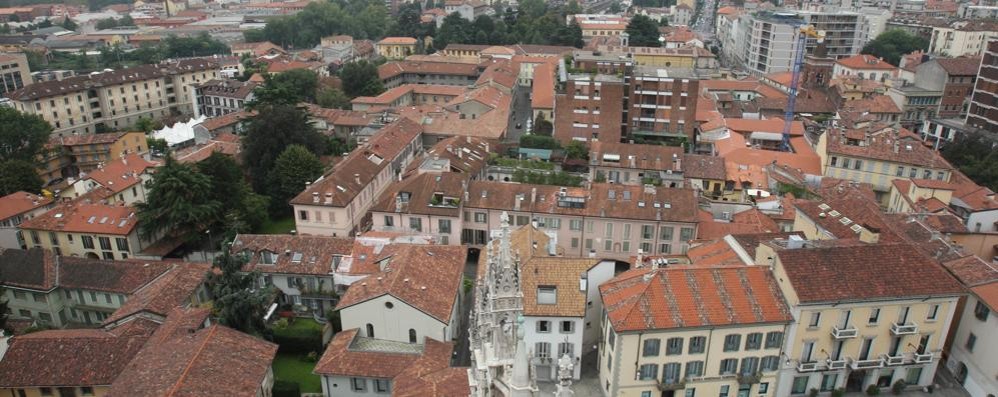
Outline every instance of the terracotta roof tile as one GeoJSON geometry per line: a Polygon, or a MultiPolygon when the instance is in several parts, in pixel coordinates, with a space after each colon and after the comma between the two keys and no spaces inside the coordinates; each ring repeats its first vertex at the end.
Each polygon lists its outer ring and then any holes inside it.
{"type": "MultiPolygon", "coordinates": [[[[356,376],[393,379],[412,365],[419,357],[419,352],[408,349],[404,351],[400,349],[395,351],[387,349],[377,350],[372,348],[360,349],[361,346],[378,345],[374,343],[364,343],[376,341],[358,336],[358,329],[342,330],[336,334],[327,346],[325,352],[314,368],[314,373],[321,375],[356,376]]],[[[386,341],[386,348],[402,342],[386,341]]],[[[434,341],[427,338],[427,342],[434,341]]]]}
{"type": "Polygon", "coordinates": [[[543,63],[534,68],[534,76],[531,100],[531,104],[534,109],[554,109],[555,78],[554,76],[555,70],[555,65],[548,63],[543,63]]]}
{"type": "Polygon", "coordinates": [[[322,236],[238,234],[233,241],[229,251],[234,254],[245,253],[249,255],[249,261],[246,268],[266,273],[322,275],[329,275],[333,273],[337,265],[343,257],[350,256],[354,243],[354,239],[349,238],[322,236]],[[262,257],[264,250],[276,255],[275,264],[262,264],[262,257]],[[300,260],[294,263],[295,258],[300,260]]]}
{"type": "Polygon", "coordinates": [[[542,257],[538,256],[522,263],[520,271],[523,295],[524,315],[529,316],[560,317],[584,317],[586,309],[586,291],[579,290],[580,275],[587,272],[598,263],[599,259],[582,258],[542,257]],[[537,302],[537,289],[541,286],[552,286],[556,288],[556,304],[541,304],[537,302]]]}
{"type": "Polygon", "coordinates": [[[894,65],[892,65],[881,59],[871,55],[863,54],[853,56],[837,60],[836,63],[844,67],[856,70],[894,70],[898,68],[894,65]]]}
{"type": "Polygon", "coordinates": [[[53,203],[53,199],[48,197],[37,195],[23,191],[19,191],[0,198],[0,220],[5,220],[14,216],[28,212],[35,209],[46,207],[53,203]]]}
{"type": "Polygon", "coordinates": [[[59,286],[66,288],[80,289],[129,294],[131,294],[158,278],[171,269],[173,265],[167,262],[149,261],[141,264],[124,261],[114,261],[89,259],[74,257],[59,257],[57,266],[59,274],[59,286]]]}
{"type": "Polygon", "coordinates": [[[134,208],[127,206],[90,203],[82,202],[78,199],[71,202],[60,204],[47,212],[22,223],[20,229],[27,230],[104,234],[125,236],[131,233],[137,225],[138,221],[134,208]]]}
{"type": "Polygon", "coordinates": [[[916,137],[908,135],[896,130],[886,123],[877,123],[865,129],[870,137],[870,141],[863,146],[856,144],[851,144],[846,140],[846,128],[831,128],[826,130],[827,138],[827,150],[830,155],[835,154],[846,155],[851,157],[873,159],[908,165],[946,169],[952,169],[951,165],[936,152],[925,146],[921,140],[916,137]],[[893,150],[896,145],[897,151],[893,150]]]}
{"type": "Polygon", "coordinates": [[[420,214],[435,216],[460,217],[460,209],[457,203],[461,200],[469,175],[447,172],[437,173],[425,172],[407,178],[402,181],[394,183],[388,187],[377,202],[371,207],[371,211],[390,213],[420,214]],[[400,201],[397,207],[397,200],[400,196],[408,199],[400,201]],[[439,196],[439,202],[433,202],[439,196]]]}
{"type": "Polygon", "coordinates": [[[934,60],[951,76],[977,76],[981,63],[981,57],[960,57],[958,58],[938,58],[934,60]]]}
{"type": "Polygon", "coordinates": [[[998,282],[998,268],[994,265],[986,261],[975,255],[970,255],[944,262],[941,264],[958,280],[966,286],[970,287],[997,282],[998,282]]]}
{"type": "MultiPolygon", "coordinates": [[[[160,277],[140,289],[130,296],[128,300],[105,320],[103,324],[112,324],[138,313],[148,313],[165,317],[175,308],[184,306],[191,298],[203,282],[210,267],[207,263],[175,263],[170,270],[160,277]]],[[[143,266],[138,263],[132,263],[131,266],[143,266]]]]}
{"type": "Polygon", "coordinates": [[[684,171],[685,165],[682,161],[683,150],[679,147],[649,144],[638,144],[597,141],[590,144],[590,166],[597,166],[646,170],[667,170],[684,171]],[[608,161],[606,157],[616,158],[616,161],[608,161]]]}
{"type": "Polygon", "coordinates": [[[90,172],[84,179],[89,179],[94,181],[116,193],[121,192],[143,181],[139,175],[145,173],[147,169],[154,168],[159,164],[146,160],[137,154],[131,154],[122,158],[116,159],[90,172]]]}
{"type": "Polygon", "coordinates": [[[610,323],[615,331],[619,332],[769,323],[786,323],[792,320],[789,310],[771,273],[764,267],[739,267],[735,268],[713,267],[707,268],[685,267],[654,269],[634,269],[619,275],[599,287],[610,323]]]}
{"type": "Polygon", "coordinates": [[[410,37],[386,37],[376,43],[379,45],[413,45],[417,43],[417,39],[410,37]]]}
{"type": "Polygon", "coordinates": [[[110,332],[93,329],[79,329],[75,330],[46,330],[23,335],[12,339],[0,365],[0,388],[26,388],[42,386],[58,387],[89,386],[89,387],[110,385],[128,365],[146,342],[148,335],[119,337],[110,332]]]}
{"type": "Polygon", "coordinates": [[[56,274],[57,258],[51,251],[38,248],[33,248],[28,250],[6,249],[0,251],[0,277],[3,285],[46,291],[53,289],[57,286],[56,274]]]}
{"type": "Polygon", "coordinates": [[[971,288],[971,291],[979,297],[981,301],[985,302],[993,311],[998,311],[998,281],[985,284],[971,288]]]}
{"type": "Polygon", "coordinates": [[[684,177],[688,179],[690,178],[726,181],[726,171],[723,158],[714,156],[691,154],[683,154],[683,161],[682,165],[684,177]]]}
{"type": "Polygon", "coordinates": [[[384,64],[378,67],[379,79],[386,80],[401,74],[411,73],[420,74],[449,75],[454,75],[472,77],[477,77],[479,73],[477,64],[458,63],[435,62],[398,61],[384,64]]]}

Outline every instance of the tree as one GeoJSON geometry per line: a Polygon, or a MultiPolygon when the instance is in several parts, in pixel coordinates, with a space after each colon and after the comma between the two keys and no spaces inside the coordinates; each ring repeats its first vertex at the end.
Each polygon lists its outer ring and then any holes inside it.
{"type": "Polygon", "coordinates": [[[895,65],[899,65],[901,56],[917,50],[926,50],[930,42],[925,37],[917,36],[900,29],[891,29],[882,33],[863,47],[861,53],[872,55],[882,58],[889,63],[895,65]]]}
{"type": "Polygon", "coordinates": [[[618,14],[622,12],[623,8],[620,2],[618,1],[613,1],[610,5],[607,11],[608,13],[613,14],[618,14]]]}
{"type": "Polygon", "coordinates": [[[325,138],[314,127],[309,119],[307,112],[292,105],[266,104],[257,108],[259,114],[249,120],[243,144],[243,164],[249,169],[254,190],[258,192],[265,192],[268,172],[272,169],[277,158],[289,145],[297,144],[302,145],[315,154],[323,153],[327,145],[325,138]]]}
{"type": "Polygon", "coordinates": [[[553,124],[544,117],[543,113],[539,113],[535,118],[533,125],[533,133],[538,135],[545,136],[551,136],[553,132],[553,124]]]}
{"type": "Polygon", "coordinates": [[[589,148],[584,142],[572,140],[569,144],[565,146],[565,154],[566,158],[570,159],[579,160],[588,160],[589,154],[589,148]]]}
{"type": "Polygon", "coordinates": [[[342,90],[335,88],[327,88],[319,91],[316,98],[318,105],[325,108],[348,109],[350,108],[350,100],[342,90]]]}
{"type": "Polygon", "coordinates": [[[220,203],[222,209],[226,211],[223,217],[216,219],[216,224],[209,226],[213,229],[234,230],[238,232],[248,232],[262,224],[267,218],[266,203],[267,199],[252,192],[245,178],[243,171],[232,157],[216,152],[197,164],[198,171],[208,177],[211,185],[210,194],[211,199],[220,203]],[[261,198],[264,202],[262,206],[258,203],[261,198]]]}
{"type": "Polygon", "coordinates": [[[63,28],[71,31],[75,31],[78,27],[76,23],[71,19],[69,17],[65,17],[61,25],[63,28]]]}
{"type": "Polygon", "coordinates": [[[149,117],[140,117],[136,122],[134,129],[147,133],[151,132],[158,129],[162,128],[162,123],[159,122],[149,117]]]}
{"type": "Polygon", "coordinates": [[[384,87],[378,75],[378,69],[374,64],[364,60],[347,63],[340,71],[339,75],[343,85],[342,88],[344,93],[351,98],[359,96],[374,96],[378,95],[384,91],[384,87]]]}
{"type": "Polygon", "coordinates": [[[318,77],[316,73],[307,69],[293,69],[276,75],[264,74],[265,83],[254,92],[255,97],[254,102],[259,103],[288,104],[296,104],[303,101],[314,103],[318,84],[318,77]]]}
{"type": "Polygon", "coordinates": [[[473,30],[471,22],[464,19],[456,12],[445,17],[441,26],[437,31],[437,35],[434,39],[434,47],[439,50],[444,49],[449,44],[459,44],[470,43],[473,30]]]}
{"type": "Polygon", "coordinates": [[[98,30],[112,29],[118,26],[118,21],[114,18],[107,18],[96,21],[95,28],[98,30]]]}
{"type": "Polygon", "coordinates": [[[942,156],[954,166],[976,183],[994,190],[998,190],[998,149],[998,144],[992,138],[978,134],[957,134],[953,142],[945,144],[941,150],[942,156]]]}
{"type": "Polygon", "coordinates": [[[640,14],[633,17],[627,26],[625,31],[629,36],[629,43],[631,46],[646,47],[659,47],[661,44],[659,40],[660,35],[657,23],[649,17],[640,14]]]}
{"type": "Polygon", "coordinates": [[[0,196],[5,196],[20,191],[25,191],[34,193],[38,193],[44,182],[38,175],[34,164],[24,160],[12,159],[0,162],[0,196]]]}
{"type": "Polygon", "coordinates": [[[396,21],[389,31],[392,36],[420,38],[424,37],[426,29],[422,23],[421,18],[421,7],[419,3],[408,3],[400,5],[396,21]]]}
{"type": "Polygon", "coordinates": [[[275,212],[286,212],[288,201],[304,189],[306,182],[311,182],[323,174],[323,165],[316,156],[305,147],[300,145],[289,145],[277,158],[268,175],[271,201],[275,212]]]}
{"type": "Polygon", "coordinates": [[[33,164],[38,154],[44,149],[44,145],[48,142],[52,127],[41,117],[20,112],[10,107],[0,106],[0,129],[0,161],[15,159],[21,160],[33,164]]]}
{"type": "Polygon", "coordinates": [[[525,134],[520,137],[520,147],[526,148],[543,149],[558,149],[560,146],[554,138],[549,136],[542,136],[534,134],[529,135],[525,134]]]}
{"type": "Polygon", "coordinates": [[[212,268],[216,271],[209,271],[206,276],[206,283],[214,300],[213,305],[214,312],[222,324],[245,333],[254,334],[260,334],[266,328],[263,319],[270,294],[270,290],[256,288],[257,280],[261,278],[258,271],[242,272],[248,260],[244,255],[232,255],[227,248],[222,250],[222,254],[214,258],[212,268]]]}
{"type": "Polygon", "coordinates": [[[149,137],[147,137],[147,145],[151,151],[160,153],[161,154],[165,154],[169,151],[169,147],[167,142],[165,139],[161,139],[149,137]]]}
{"type": "Polygon", "coordinates": [[[165,164],[157,170],[151,181],[147,183],[147,201],[136,204],[140,236],[147,240],[153,240],[165,233],[168,237],[179,238],[186,242],[192,242],[199,239],[202,230],[217,222],[220,217],[221,204],[212,198],[211,179],[197,170],[194,165],[178,163],[168,154],[165,164]]]}
{"type": "Polygon", "coordinates": [[[571,46],[578,48],[582,48],[584,46],[583,33],[581,27],[578,22],[573,20],[570,24],[559,26],[554,44],[560,45],[571,46]]]}

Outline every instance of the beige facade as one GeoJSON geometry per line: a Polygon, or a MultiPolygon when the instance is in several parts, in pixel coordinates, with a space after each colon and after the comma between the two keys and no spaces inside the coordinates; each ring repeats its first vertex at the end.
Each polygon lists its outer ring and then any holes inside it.
{"type": "Polygon", "coordinates": [[[59,255],[69,256],[107,259],[111,260],[132,258],[136,256],[141,249],[150,244],[139,238],[137,228],[133,228],[127,233],[122,234],[88,233],[22,229],[26,244],[31,248],[42,248],[51,250],[59,255]]]}
{"type": "Polygon", "coordinates": [[[28,85],[32,84],[32,80],[26,56],[22,53],[0,53],[0,96],[28,85]]]}

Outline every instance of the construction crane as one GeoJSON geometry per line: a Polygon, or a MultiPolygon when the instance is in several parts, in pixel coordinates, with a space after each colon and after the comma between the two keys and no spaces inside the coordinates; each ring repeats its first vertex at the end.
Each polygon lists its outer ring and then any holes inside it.
{"type": "Polygon", "coordinates": [[[798,37],[789,89],[787,106],[785,114],[785,123],[782,135],[781,151],[791,152],[790,139],[790,133],[794,116],[795,106],[799,83],[800,74],[802,65],[805,59],[805,54],[806,42],[808,38],[815,38],[820,44],[823,40],[824,32],[816,31],[812,25],[807,25],[799,28],[799,32],[798,37]]]}

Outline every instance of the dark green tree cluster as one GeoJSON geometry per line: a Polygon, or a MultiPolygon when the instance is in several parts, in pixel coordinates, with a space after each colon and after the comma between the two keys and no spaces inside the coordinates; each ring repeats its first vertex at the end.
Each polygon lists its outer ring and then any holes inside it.
{"type": "Polygon", "coordinates": [[[560,146],[557,140],[550,136],[531,134],[529,135],[525,134],[520,137],[519,143],[521,148],[546,149],[552,149],[550,150],[560,149],[560,146]]]}
{"type": "Polygon", "coordinates": [[[307,69],[294,69],[276,75],[264,74],[265,83],[254,91],[255,103],[295,105],[301,102],[315,103],[318,84],[318,77],[315,72],[307,69]]]}
{"type": "Polygon", "coordinates": [[[214,271],[209,271],[206,276],[206,283],[213,299],[213,311],[221,323],[227,326],[249,334],[260,335],[265,331],[265,325],[263,319],[267,305],[271,297],[271,290],[256,288],[257,280],[261,278],[257,271],[243,272],[244,267],[248,259],[242,255],[229,253],[226,246],[220,255],[214,258],[212,267],[214,271]]]}
{"type": "Polygon", "coordinates": [[[863,47],[861,53],[872,55],[882,58],[889,63],[895,65],[899,65],[901,57],[906,54],[919,50],[927,50],[930,41],[924,37],[913,35],[901,29],[891,29],[882,33],[863,47]]]}
{"type": "Polygon", "coordinates": [[[271,19],[262,31],[246,33],[246,40],[250,42],[267,40],[287,48],[309,48],[318,44],[321,38],[329,35],[344,34],[352,36],[356,39],[372,39],[383,37],[391,24],[389,16],[383,2],[374,0],[333,1],[321,0],[309,4],[305,9],[295,15],[271,19]]]}
{"type": "Polygon", "coordinates": [[[662,45],[659,39],[661,35],[659,31],[659,25],[652,19],[644,15],[634,15],[625,30],[629,37],[629,45],[641,47],[658,47],[662,45]]]}
{"type": "Polygon", "coordinates": [[[998,190],[998,143],[989,137],[978,134],[957,134],[953,142],[947,144],[941,148],[941,153],[945,159],[976,183],[994,190],[998,190]]]}
{"type": "Polygon", "coordinates": [[[641,7],[659,7],[663,8],[672,6],[677,4],[675,0],[633,0],[633,5],[641,7]]]}
{"type": "Polygon", "coordinates": [[[305,146],[294,144],[288,146],[279,154],[267,176],[271,199],[278,203],[286,203],[303,190],[307,182],[311,182],[322,175],[324,168],[318,157],[305,146]]]}
{"type": "Polygon", "coordinates": [[[345,65],[339,70],[339,76],[342,82],[342,91],[350,98],[354,98],[358,96],[377,96],[385,90],[378,74],[378,69],[376,65],[364,60],[355,62],[352,62],[345,65]]]}
{"type": "Polygon", "coordinates": [[[400,6],[398,12],[395,22],[388,31],[388,36],[411,37],[421,39],[430,36],[435,36],[436,23],[422,23],[421,18],[422,12],[422,8],[419,3],[408,3],[400,6]]]}
{"type": "Polygon", "coordinates": [[[39,157],[45,150],[44,146],[48,141],[52,128],[45,120],[38,116],[26,114],[9,107],[0,107],[0,139],[0,197],[19,191],[26,191],[36,193],[40,192],[43,182],[37,173],[39,162],[39,157]]]}
{"type": "Polygon", "coordinates": [[[569,186],[576,187],[581,185],[583,178],[578,176],[574,176],[563,171],[552,172],[548,173],[523,170],[521,169],[514,171],[512,182],[535,184],[565,186],[569,186]]]}
{"type": "Polygon", "coordinates": [[[480,44],[503,45],[516,43],[573,46],[581,49],[583,45],[581,26],[574,22],[568,24],[564,23],[567,12],[578,8],[578,3],[572,2],[561,8],[552,7],[540,0],[528,0],[520,2],[518,12],[508,8],[499,19],[483,15],[476,17],[474,21],[468,21],[455,14],[448,15],[434,38],[434,48],[443,49],[449,44],[480,44]]]}
{"type": "Polygon", "coordinates": [[[532,129],[532,133],[539,135],[546,136],[551,136],[553,133],[553,126],[552,122],[547,120],[544,115],[539,113],[535,118],[533,124],[532,129]]]}
{"type": "Polygon", "coordinates": [[[224,55],[229,53],[229,46],[209,36],[205,31],[200,34],[192,37],[181,37],[170,35],[157,44],[144,45],[132,51],[126,51],[119,45],[102,47],[96,60],[97,64],[92,64],[90,59],[84,55],[77,55],[77,64],[75,69],[87,69],[95,67],[104,67],[117,68],[124,65],[153,64],[169,58],[208,56],[215,55],[224,55]]]}
{"type": "Polygon", "coordinates": [[[134,21],[129,14],[121,18],[108,18],[97,21],[95,27],[99,30],[110,29],[123,26],[135,26],[134,21]]]}

